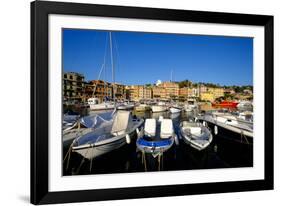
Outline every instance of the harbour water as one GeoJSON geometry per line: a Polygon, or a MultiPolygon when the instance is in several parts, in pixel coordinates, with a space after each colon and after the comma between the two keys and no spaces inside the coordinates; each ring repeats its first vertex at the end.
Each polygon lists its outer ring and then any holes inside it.
{"type": "MultiPolygon", "coordinates": [[[[99,174],[121,173],[155,171],[161,170],[162,171],[184,170],[203,169],[227,168],[244,167],[253,167],[253,145],[240,144],[229,140],[222,134],[215,135],[213,130],[213,141],[204,151],[198,151],[183,142],[179,133],[179,125],[181,121],[196,117],[196,112],[182,112],[178,114],[170,114],[169,112],[153,113],[151,111],[141,112],[133,112],[133,115],[143,118],[154,118],[158,119],[161,116],[172,119],[175,131],[179,138],[179,145],[174,144],[172,148],[163,155],[163,159],[160,168],[159,165],[159,160],[150,155],[146,155],[146,169],[143,165],[141,152],[137,152],[136,145],[136,134],[132,142],[117,150],[111,152],[93,160],[91,164],[90,161],[86,160],[81,164],[83,159],[78,153],[72,153],[71,156],[68,168],[66,168],[66,160],[63,164],[63,175],[76,175],[99,174]]],[[[89,114],[89,109],[76,110],[83,116],[89,114]]],[[[63,148],[63,157],[68,150],[68,148],[63,148]]],[[[212,109],[207,106],[205,109],[212,109]]]]}

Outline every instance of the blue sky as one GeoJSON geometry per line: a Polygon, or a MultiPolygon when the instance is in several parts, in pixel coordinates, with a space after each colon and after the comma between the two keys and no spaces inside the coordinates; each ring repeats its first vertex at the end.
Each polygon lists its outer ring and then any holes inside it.
{"type": "MultiPolygon", "coordinates": [[[[214,83],[222,85],[253,85],[253,38],[248,38],[213,36],[186,35],[178,34],[166,34],[135,32],[112,32],[113,44],[113,53],[115,65],[115,76],[116,82],[130,85],[133,84],[139,84],[154,83],[158,80],[167,81],[171,79],[171,71],[173,71],[173,81],[179,81],[187,79],[196,82],[205,82],[214,83]]],[[[86,80],[97,79],[101,67],[104,61],[104,56],[106,52],[106,68],[101,79],[111,81],[111,66],[109,44],[109,33],[104,31],[69,29],[63,29],[63,69],[65,72],[72,71],[81,73],[85,75],[86,80]]]]}

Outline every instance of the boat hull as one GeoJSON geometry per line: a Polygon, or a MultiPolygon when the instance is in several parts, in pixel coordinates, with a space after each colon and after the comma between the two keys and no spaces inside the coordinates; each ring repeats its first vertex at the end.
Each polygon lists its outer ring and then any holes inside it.
{"type": "Polygon", "coordinates": [[[132,105],[121,105],[116,108],[119,110],[133,110],[134,108],[134,106],[132,105]]]}
{"type": "Polygon", "coordinates": [[[209,119],[204,119],[200,118],[198,120],[203,123],[206,122],[209,128],[214,132],[216,136],[227,139],[227,140],[241,144],[248,145],[252,145],[253,143],[253,133],[251,132],[243,131],[245,132],[240,132],[239,129],[234,128],[230,125],[225,125],[217,122],[217,123],[207,120],[209,119]]]}
{"type": "Polygon", "coordinates": [[[151,141],[147,141],[141,137],[137,140],[136,144],[138,149],[139,150],[145,153],[156,155],[161,154],[165,152],[171,148],[173,146],[175,139],[176,138],[172,137],[169,139],[165,140],[151,141]]]}
{"type": "Polygon", "coordinates": [[[112,104],[102,104],[98,105],[100,104],[96,104],[94,105],[90,105],[90,110],[96,111],[97,110],[112,110],[116,107],[112,104]]]}
{"type": "Polygon", "coordinates": [[[208,126],[214,131],[215,125],[217,128],[217,136],[221,138],[223,138],[232,142],[234,142],[245,145],[253,145],[253,137],[245,134],[243,135],[239,134],[241,133],[234,132],[230,130],[225,128],[225,127],[220,126],[210,123],[208,123],[208,126]]]}
{"type": "Polygon", "coordinates": [[[227,107],[236,108],[239,103],[237,102],[231,102],[223,101],[225,102],[217,103],[212,103],[212,106],[217,107],[227,107]]]}
{"type": "Polygon", "coordinates": [[[162,112],[167,111],[167,107],[166,106],[162,106],[155,105],[151,106],[152,112],[156,113],[157,112],[162,112]]]}
{"type": "Polygon", "coordinates": [[[126,140],[125,137],[124,137],[115,141],[107,143],[102,145],[96,146],[90,147],[92,146],[81,148],[74,148],[73,150],[84,157],[85,158],[91,160],[110,152],[114,150],[116,150],[120,148],[126,144],[126,140]]]}
{"type": "Polygon", "coordinates": [[[142,112],[150,110],[150,107],[148,106],[143,105],[145,106],[137,106],[134,108],[136,112],[142,112]]]}
{"type": "Polygon", "coordinates": [[[180,131],[180,135],[181,135],[184,142],[189,145],[193,148],[199,151],[206,149],[211,143],[213,139],[213,137],[210,131],[205,127],[201,127],[203,131],[203,133],[202,134],[198,136],[194,136],[194,135],[190,133],[186,133],[181,125],[180,131]]]}
{"type": "MultiPolygon", "coordinates": [[[[130,144],[130,142],[127,142],[127,139],[126,134],[122,134],[124,135],[114,136],[112,137],[103,141],[94,143],[79,145],[81,146],[72,146],[72,151],[76,152],[81,155],[85,158],[90,160],[98,157],[102,155],[118,149],[125,145],[126,144],[130,144]]],[[[131,140],[134,136],[135,132],[137,132],[137,128],[141,127],[144,121],[145,120],[141,119],[136,122],[135,121],[135,126],[127,133],[128,135],[131,140]]]]}
{"type": "Polygon", "coordinates": [[[180,113],[181,111],[181,109],[179,108],[171,107],[170,110],[171,113],[180,113]]]}

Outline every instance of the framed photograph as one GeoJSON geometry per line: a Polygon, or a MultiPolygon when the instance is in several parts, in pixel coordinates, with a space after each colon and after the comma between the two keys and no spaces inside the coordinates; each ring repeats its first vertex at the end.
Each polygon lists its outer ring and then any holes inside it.
{"type": "Polygon", "coordinates": [[[43,204],[185,195],[247,191],[273,189],[273,16],[162,9],[55,2],[33,1],[31,5],[31,204],[43,204]]]}

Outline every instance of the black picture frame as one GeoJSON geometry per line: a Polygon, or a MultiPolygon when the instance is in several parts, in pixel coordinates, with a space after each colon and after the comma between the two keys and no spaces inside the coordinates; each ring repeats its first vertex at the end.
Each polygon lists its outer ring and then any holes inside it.
{"type": "Polygon", "coordinates": [[[274,182],[273,173],[273,103],[273,16],[242,14],[210,12],[179,10],[147,8],[85,4],[56,2],[35,1],[31,3],[31,184],[31,203],[36,204],[62,203],[88,201],[108,200],[138,198],[201,194],[233,192],[260,190],[268,190],[273,189],[274,182]],[[180,21],[199,22],[225,24],[250,25],[264,26],[265,30],[265,48],[264,52],[265,62],[264,66],[265,72],[265,138],[264,151],[265,157],[264,180],[238,181],[211,183],[156,186],[125,188],[88,190],[76,191],[74,187],[72,191],[49,192],[48,187],[48,111],[48,85],[48,14],[57,14],[110,17],[180,21]]]}

